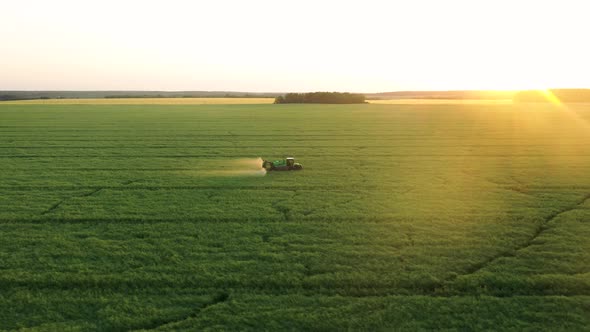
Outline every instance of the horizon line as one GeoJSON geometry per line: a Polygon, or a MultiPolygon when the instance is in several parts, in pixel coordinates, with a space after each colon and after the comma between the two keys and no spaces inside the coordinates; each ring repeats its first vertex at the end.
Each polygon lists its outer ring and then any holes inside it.
{"type": "Polygon", "coordinates": [[[296,91],[264,91],[260,92],[256,91],[224,90],[157,90],[119,89],[34,89],[0,89],[0,92],[150,92],[179,93],[192,93],[196,92],[215,93],[236,93],[267,94],[303,93],[316,92],[343,92],[365,94],[401,93],[432,92],[512,92],[525,91],[548,90],[590,90],[589,87],[561,87],[557,88],[549,88],[537,89],[533,88],[519,89],[453,89],[431,90],[427,89],[413,90],[396,90],[372,92],[364,92],[340,90],[318,90],[296,91]]]}

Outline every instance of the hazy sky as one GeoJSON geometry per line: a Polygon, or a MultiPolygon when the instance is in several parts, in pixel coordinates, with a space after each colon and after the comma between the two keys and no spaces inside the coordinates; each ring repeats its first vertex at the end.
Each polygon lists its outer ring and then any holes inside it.
{"type": "Polygon", "coordinates": [[[590,0],[539,0],[487,1],[475,0],[333,1],[227,0],[205,1],[134,1],[0,0],[0,90],[65,90],[201,90],[280,91],[340,90],[363,92],[407,90],[458,89],[506,89],[560,87],[590,87],[590,18],[590,0]]]}

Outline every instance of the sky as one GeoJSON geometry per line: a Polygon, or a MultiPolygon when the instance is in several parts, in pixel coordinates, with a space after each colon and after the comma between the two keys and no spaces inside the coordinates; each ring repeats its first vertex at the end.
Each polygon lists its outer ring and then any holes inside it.
{"type": "Polygon", "coordinates": [[[294,1],[266,0],[235,1],[225,0],[206,1],[64,0],[0,0],[0,90],[206,90],[268,92],[335,91],[378,92],[408,90],[529,89],[568,87],[590,88],[590,45],[588,41],[590,2],[586,0],[492,0],[424,0],[354,1],[302,0],[294,1]]]}

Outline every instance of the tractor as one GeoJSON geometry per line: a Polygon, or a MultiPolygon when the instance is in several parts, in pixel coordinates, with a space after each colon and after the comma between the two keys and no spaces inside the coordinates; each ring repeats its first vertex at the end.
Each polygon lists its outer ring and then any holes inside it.
{"type": "Polygon", "coordinates": [[[276,171],[285,171],[298,170],[302,170],[302,166],[300,163],[296,163],[294,157],[287,157],[287,158],[275,161],[271,161],[263,160],[262,166],[267,172],[275,170],[276,171]]]}

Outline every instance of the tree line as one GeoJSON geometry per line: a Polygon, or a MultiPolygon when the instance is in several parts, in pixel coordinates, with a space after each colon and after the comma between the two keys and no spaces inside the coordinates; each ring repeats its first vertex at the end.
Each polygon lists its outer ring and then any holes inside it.
{"type": "Polygon", "coordinates": [[[228,91],[20,91],[0,90],[0,101],[15,100],[55,99],[104,98],[198,98],[273,98],[281,94],[279,93],[236,92],[228,91]]]}
{"type": "Polygon", "coordinates": [[[283,96],[279,96],[275,98],[275,104],[300,103],[336,104],[354,104],[365,103],[366,97],[362,94],[334,92],[312,92],[310,93],[288,93],[283,96]]]}

